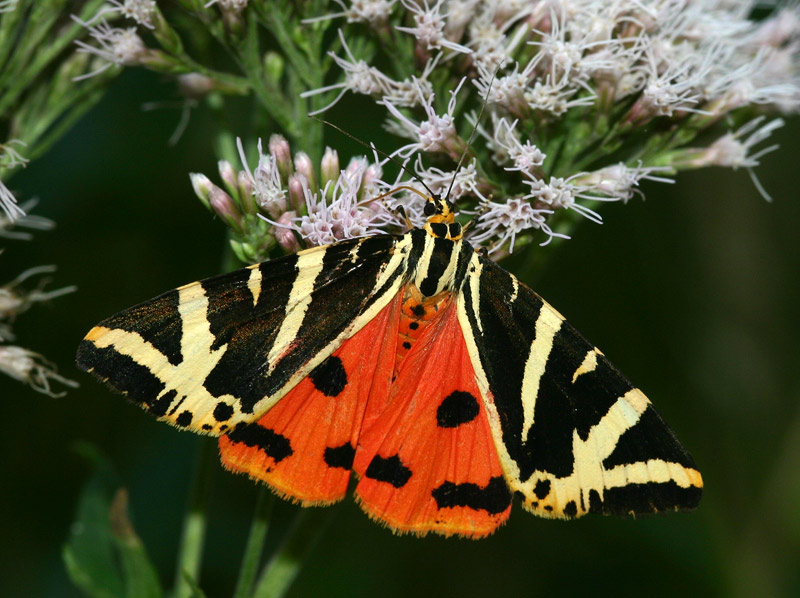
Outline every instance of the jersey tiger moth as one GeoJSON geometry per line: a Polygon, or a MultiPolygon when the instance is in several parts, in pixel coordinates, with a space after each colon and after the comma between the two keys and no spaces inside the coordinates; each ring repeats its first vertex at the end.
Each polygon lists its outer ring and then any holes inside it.
{"type": "Polygon", "coordinates": [[[217,436],[223,465],[269,485],[278,494],[307,506],[333,503],[345,497],[351,472],[356,473],[355,498],[368,514],[397,532],[454,534],[475,538],[486,536],[508,519],[515,494],[525,509],[543,517],[574,518],[589,512],[622,515],[695,508],[701,497],[702,479],[693,461],[641,391],[633,385],[542,298],[463,239],[448,200],[429,195],[425,204],[426,225],[402,235],[383,235],[340,241],[183,286],[111,317],[91,330],[78,348],[77,363],[163,421],[198,433],[217,436]]]}

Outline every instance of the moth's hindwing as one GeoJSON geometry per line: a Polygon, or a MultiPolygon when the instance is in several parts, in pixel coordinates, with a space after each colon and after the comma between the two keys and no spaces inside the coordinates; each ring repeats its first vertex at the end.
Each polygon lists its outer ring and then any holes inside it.
{"type": "Polygon", "coordinates": [[[598,349],[584,339],[561,315],[530,289],[493,262],[475,254],[461,288],[459,318],[487,409],[495,443],[510,490],[521,494],[525,509],[546,517],[576,517],[586,513],[629,514],[693,508],[699,503],[703,481],[692,459],[643,394],[614,367],[598,349]]]}
{"type": "Polygon", "coordinates": [[[336,349],[343,340],[354,334],[396,294],[406,267],[410,238],[381,235],[312,249],[191,284],[179,288],[113,316],[92,329],[79,346],[77,364],[138,403],[160,419],[197,432],[218,435],[232,429],[237,423],[254,421],[336,349]]]}

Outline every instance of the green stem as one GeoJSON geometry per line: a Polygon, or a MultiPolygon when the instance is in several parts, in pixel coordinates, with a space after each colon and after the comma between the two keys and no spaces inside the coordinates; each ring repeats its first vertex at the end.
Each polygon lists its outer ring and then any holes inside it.
{"type": "Polygon", "coordinates": [[[253,593],[253,598],[280,598],[284,596],[298,575],[306,559],[323,532],[332,515],[337,510],[330,508],[312,508],[301,510],[279,549],[270,561],[266,565],[253,593]]]}
{"type": "Polygon", "coordinates": [[[199,447],[193,482],[190,492],[188,509],[184,519],[176,569],[174,598],[189,598],[194,594],[193,586],[198,582],[207,524],[206,515],[210,494],[211,483],[216,457],[216,444],[205,440],[199,447]]]}
{"type": "Polygon", "coordinates": [[[258,490],[257,500],[253,518],[235,591],[234,598],[247,598],[252,595],[252,590],[256,577],[264,546],[264,542],[269,528],[269,522],[275,501],[275,497],[265,486],[261,485],[258,490]]]}

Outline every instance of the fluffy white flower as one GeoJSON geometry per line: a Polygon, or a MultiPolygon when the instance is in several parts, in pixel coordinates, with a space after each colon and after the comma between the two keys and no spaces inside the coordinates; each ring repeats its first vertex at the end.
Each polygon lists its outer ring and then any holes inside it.
{"type": "Polygon", "coordinates": [[[472,52],[469,48],[448,40],[444,34],[446,15],[441,12],[445,0],[438,0],[435,5],[430,6],[427,0],[422,0],[421,4],[416,0],[401,0],[404,7],[414,15],[415,27],[409,27],[395,26],[396,30],[411,34],[417,39],[419,44],[428,50],[436,50],[444,48],[457,52],[468,53],[472,52]]]}
{"type": "Polygon", "coordinates": [[[91,26],[73,17],[78,22],[88,28],[90,36],[100,45],[94,46],[79,40],[75,42],[80,51],[100,58],[106,62],[94,71],[75,78],[76,81],[94,76],[115,65],[120,66],[129,66],[139,64],[141,60],[147,53],[147,48],[142,39],[137,35],[135,27],[125,29],[112,27],[104,20],[97,25],[91,26]]]}

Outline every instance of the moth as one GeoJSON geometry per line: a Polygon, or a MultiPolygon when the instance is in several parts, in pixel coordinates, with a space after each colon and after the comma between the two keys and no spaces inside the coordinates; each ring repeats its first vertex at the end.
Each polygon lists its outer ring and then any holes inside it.
{"type": "Polygon", "coordinates": [[[344,498],[354,472],[356,501],[369,516],[397,532],[453,534],[473,538],[487,536],[508,519],[515,496],[524,509],[543,517],[569,519],[592,513],[624,515],[695,508],[701,498],[702,480],[694,462],[640,390],[634,386],[548,303],[466,240],[449,200],[426,195],[425,225],[401,235],[382,234],[314,248],[187,285],[119,313],[93,328],[78,347],[77,364],[163,421],[196,433],[217,436],[223,466],[269,485],[278,494],[307,506],[331,504],[344,498]]]}

